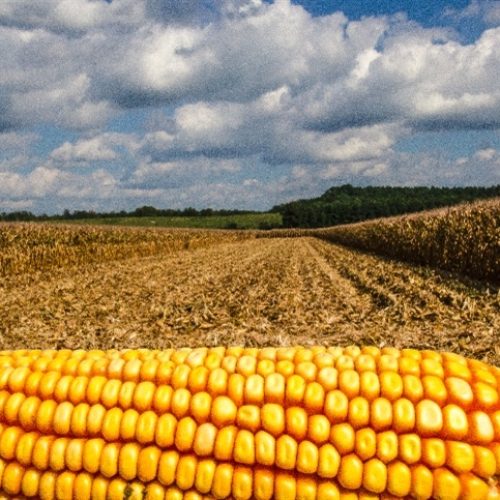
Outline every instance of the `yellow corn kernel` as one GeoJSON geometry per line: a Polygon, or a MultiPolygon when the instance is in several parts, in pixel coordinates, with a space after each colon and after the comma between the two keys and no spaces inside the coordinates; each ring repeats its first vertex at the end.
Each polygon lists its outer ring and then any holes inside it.
{"type": "Polygon", "coordinates": [[[287,406],[301,405],[303,400],[306,388],[306,383],[304,379],[298,375],[293,375],[288,378],[286,382],[285,400],[287,406]]]}
{"type": "Polygon", "coordinates": [[[34,447],[36,443],[40,436],[40,434],[36,432],[30,432],[24,434],[20,436],[16,446],[15,453],[15,458],[21,465],[26,466],[30,466],[34,447]]]}
{"type": "MultiPolygon", "coordinates": [[[[419,435],[413,433],[411,434],[405,434],[399,436],[399,458],[407,464],[414,464],[420,461],[422,454],[422,440],[419,435]]],[[[425,456],[423,461],[425,462],[425,456]]]]}
{"type": "Polygon", "coordinates": [[[266,401],[270,403],[275,403],[280,405],[284,404],[286,382],[285,378],[282,374],[278,373],[271,373],[265,377],[265,383],[264,387],[265,397],[266,401]]]}
{"type": "Polygon", "coordinates": [[[298,446],[296,467],[298,471],[303,473],[310,474],[314,474],[318,468],[319,460],[319,453],[318,448],[313,442],[305,440],[301,442],[298,446]]]}
{"type": "Polygon", "coordinates": [[[391,371],[385,371],[380,374],[381,396],[386,398],[390,400],[390,401],[394,401],[401,397],[403,393],[403,380],[399,374],[391,371]]]}
{"type": "Polygon", "coordinates": [[[218,431],[215,443],[214,455],[217,460],[223,461],[227,461],[232,459],[235,440],[238,431],[237,427],[233,426],[226,426],[218,431]]]}
{"type": "Polygon", "coordinates": [[[394,461],[387,466],[387,490],[389,493],[398,497],[405,497],[409,495],[411,488],[411,472],[408,466],[402,462],[394,461]]]}
{"type": "Polygon", "coordinates": [[[244,402],[245,382],[245,377],[238,373],[233,373],[228,377],[227,391],[227,395],[237,406],[241,406],[244,402]]]}
{"type": "Polygon", "coordinates": [[[22,479],[21,486],[21,492],[24,496],[29,497],[33,497],[37,496],[39,490],[39,486],[40,482],[41,472],[35,469],[28,469],[24,474],[22,479]]]}
{"type": "Polygon", "coordinates": [[[99,438],[93,438],[85,441],[83,446],[82,455],[82,467],[90,473],[96,473],[99,469],[99,462],[97,458],[98,457],[102,456],[102,451],[105,444],[104,440],[99,438]]]}
{"type": "Polygon", "coordinates": [[[157,471],[159,462],[161,455],[161,450],[154,446],[150,446],[142,449],[139,454],[138,463],[137,475],[140,481],[145,482],[149,482],[155,480],[157,476],[157,471]]]}
{"type": "Polygon", "coordinates": [[[254,473],[254,480],[253,493],[256,500],[269,500],[273,497],[274,491],[274,473],[270,470],[261,468],[257,468],[254,473]]]}
{"type": "Polygon", "coordinates": [[[425,500],[432,498],[433,490],[433,474],[428,468],[423,465],[419,464],[411,467],[411,487],[410,492],[411,496],[420,500],[425,500]]]}
{"type": "Polygon", "coordinates": [[[448,399],[450,403],[454,403],[464,409],[469,408],[472,403],[474,399],[474,395],[471,387],[469,383],[461,378],[454,377],[446,378],[445,383],[448,395],[448,399]]]}
{"type": "Polygon", "coordinates": [[[237,408],[235,404],[232,400],[225,396],[218,396],[213,400],[211,414],[211,420],[218,428],[228,425],[235,423],[237,412],[237,408]]]}
{"type": "Polygon", "coordinates": [[[416,428],[419,435],[423,437],[436,435],[443,429],[443,417],[441,409],[437,403],[431,400],[426,399],[418,402],[416,409],[416,428]]]}
{"type": "Polygon", "coordinates": [[[456,441],[446,441],[446,466],[455,472],[460,473],[471,471],[474,466],[475,459],[474,456],[474,452],[471,446],[467,443],[456,441]]]}
{"type": "MultiPolygon", "coordinates": [[[[176,435],[177,421],[173,415],[169,414],[164,414],[159,417],[156,424],[155,437],[155,441],[157,445],[163,448],[171,447],[174,443],[175,437],[176,435]]],[[[135,422],[130,427],[131,433],[135,433],[135,423],[138,418],[138,416],[134,409],[132,414],[135,418],[135,422]]],[[[123,429],[121,432],[123,439],[123,429]]],[[[126,416],[127,412],[125,412],[124,417],[126,416]]],[[[123,418],[122,423],[122,430],[123,428],[123,418]]]]}
{"type": "Polygon", "coordinates": [[[362,461],[354,454],[349,454],[341,458],[339,470],[337,478],[340,485],[347,489],[354,490],[359,490],[362,484],[363,478],[363,469],[364,469],[362,461]]]}
{"type": "MultiPolygon", "coordinates": [[[[167,385],[160,385],[156,390],[154,396],[152,404],[154,410],[161,415],[169,410],[171,406],[171,402],[172,398],[174,392],[172,387],[167,385]]],[[[193,400],[196,395],[193,395],[193,398],[191,400],[191,405],[193,404],[193,400]]]]}
{"type": "Polygon", "coordinates": [[[340,500],[340,493],[339,489],[335,483],[329,482],[320,482],[318,485],[317,494],[317,498],[319,499],[340,500]]]}
{"type": "Polygon", "coordinates": [[[422,382],[420,378],[416,376],[412,375],[403,375],[403,396],[414,404],[417,404],[423,397],[424,391],[422,382]]]}
{"type": "Polygon", "coordinates": [[[341,455],[345,455],[352,452],[355,446],[355,432],[352,426],[346,422],[342,424],[337,424],[331,427],[330,441],[341,455]]]}
{"type": "Polygon", "coordinates": [[[482,480],[473,474],[469,473],[465,473],[460,476],[460,486],[461,484],[460,498],[464,500],[486,500],[492,497],[489,496],[490,490],[489,486],[482,480]]]}
{"type": "Polygon", "coordinates": [[[296,480],[292,475],[280,472],[277,472],[275,480],[275,494],[274,498],[277,500],[287,500],[292,498],[296,498],[297,487],[296,480]]]}
{"type": "Polygon", "coordinates": [[[363,487],[367,490],[374,493],[381,493],[385,491],[387,483],[387,469],[385,464],[381,461],[375,458],[372,458],[363,464],[363,487]]]}
{"type": "Polygon", "coordinates": [[[360,394],[360,376],[358,372],[354,370],[345,370],[339,373],[338,380],[338,387],[340,391],[346,395],[348,399],[352,399],[360,394]]]}
{"type": "Polygon", "coordinates": [[[395,432],[391,431],[387,431],[377,435],[377,456],[383,463],[388,463],[395,459],[398,455],[398,437],[395,432]]]}
{"type": "Polygon", "coordinates": [[[215,473],[216,467],[216,462],[210,458],[205,460],[200,460],[197,466],[194,486],[196,490],[203,494],[207,494],[211,491],[215,473]]]}
{"type": "Polygon", "coordinates": [[[441,439],[433,438],[428,439],[422,439],[422,462],[432,468],[437,468],[443,466],[446,462],[446,450],[445,443],[441,439]]]}
{"type": "Polygon", "coordinates": [[[326,444],[321,446],[319,450],[318,463],[318,475],[323,478],[328,479],[336,477],[338,470],[340,466],[340,454],[334,446],[330,444],[326,444]]]}
{"type": "Polygon", "coordinates": [[[234,469],[232,485],[232,497],[236,500],[249,500],[252,498],[253,486],[253,475],[251,469],[239,466],[234,469]]]}
{"type": "Polygon", "coordinates": [[[424,398],[429,399],[436,402],[441,406],[446,402],[447,398],[447,391],[443,380],[439,377],[431,375],[426,376],[422,377],[422,381],[424,392],[424,398]]]}
{"type": "Polygon", "coordinates": [[[238,408],[237,415],[236,424],[239,428],[251,430],[253,433],[260,429],[261,425],[261,412],[260,408],[254,405],[244,405],[238,408]]]}
{"type": "Polygon", "coordinates": [[[467,436],[469,429],[467,415],[461,407],[455,404],[449,404],[442,409],[443,416],[443,428],[442,432],[444,437],[448,439],[457,440],[463,439],[467,436]]]}
{"type": "Polygon", "coordinates": [[[291,470],[295,468],[296,462],[298,445],[296,440],[291,437],[287,435],[283,435],[277,439],[276,444],[276,464],[278,468],[285,469],[289,469],[291,470]]]}
{"type": "Polygon", "coordinates": [[[304,439],[307,434],[308,430],[308,417],[307,413],[303,408],[297,407],[292,407],[286,409],[286,432],[293,437],[298,440],[304,439]]]}
{"type": "Polygon", "coordinates": [[[459,498],[461,490],[461,486],[460,481],[457,476],[445,468],[438,468],[433,471],[433,498],[441,500],[455,500],[459,498]]]}
{"type": "Polygon", "coordinates": [[[308,420],[308,428],[307,435],[310,440],[319,445],[327,442],[329,438],[331,428],[329,420],[323,415],[311,415],[308,420]]]}
{"type": "Polygon", "coordinates": [[[318,382],[312,382],[308,383],[304,394],[304,408],[311,414],[320,413],[323,411],[325,396],[325,392],[323,388],[318,382]]]}
{"type": "Polygon", "coordinates": [[[221,464],[217,465],[214,475],[213,483],[211,492],[214,497],[218,499],[227,498],[231,493],[232,484],[233,478],[233,473],[234,469],[232,465],[228,463],[229,464],[221,464]]]}
{"type": "Polygon", "coordinates": [[[474,411],[468,414],[469,430],[468,439],[475,444],[486,445],[492,442],[494,438],[494,427],[488,414],[482,411],[474,411]]]}
{"type": "Polygon", "coordinates": [[[196,455],[201,457],[210,456],[212,455],[214,450],[217,433],[217,428],[211,423],[207,422],[202,424],[197,428],[193,444],[193,450],[196,455]]]}
{"type": "Polygon", "coordinates": [[[356,397],[349,402],[348,419],[350,424],[356,429],[364,427],[368,425],[370,421],[370,405],[368,401],[362,397],[356,397]]]}
{"type": "Polygon", "coordinates": [[[24,474],[25,469],[21,465],[13,462],[7,464],[3,472],[1,480],[1,487],[4,492],[10,495],[18,495],[21,490],[22,479],[24,474]]]}
{"type": "Polygon", "coordinates": [[[239,430],[236,436],[234,447],[233,457],[235,462],[242,464],[253,465],[255,462],[255,441],[254,434],[247,430],[243,429],[239,430]]]}
{"type": "Polygon", "coordinates": [[[372,428],[368,427],[357,431],[355,437],[355,451],[356,455],[360,457],[364,461],[365,461],[375,456],[377,447],[377,437],[375,432],[372,428]]]}
{"type": "Polygon", "coordinates": [[[492,450],[481,446],[473,446],[474,458],[474,466],[472,470],[475,474],[483,478],[487,479],[494,476],[496,472],[497,465],[495,456],[492,450]]]}
{"type": "Polygon", "coordinates": [[[349,401],[346,395],[339,390],[329,391],[325,399],[325,403],[324,410],[325,416],[329,419],[332,424],[337,423],[344,422],[347,418],[348,413],[349,409],[349,401]]]}
{"type": "Polygon", "coordinates": [[[177,467],[179,460],[179,453],[174,450],[170,450],[162,453],[159,460],[158,469],[158,480],[162,485],[168,486],[174,483],[175,479],[175,475],[177,467]]]}
{"type": "Polygon", "coordinates": [[[195,456],[191,455],[186,455],[184,456],[180,456],[176,471],[176,483],[179,488],[183,490],[188,490],[192,488],[194,484],[197,465],[197,461],[195,456]]]}
{"type": "Polygon", "coordinates": [[[286,424],[285,419],[285,412],[283,406],[278,404],[273,403],[269,403],[262,406],[261,412],[262,428],[275,436],[279,436],[284,432],[286,424]]]}
{"type": "Polygon", "coordinates": [[[196,422],[190,417],[184,417],[177,423],[174,442],[176,447],[179,451],[188,451],[192,449],[195,435],[197,428],[196,422]]]}
{"type": "Polygon", "coordinates": [[[332,366],[324,366],[320,368],[317,376],[317,380],[323,387],[327,391],[335,390],[338,386],[338,371],[332,366]]]}
{"type": "Polygon", "coordinates": [[[68,444],[66,448],[65,457],[66,466],[70,471],[77,472],[81,470],[83,466],[83,456],[84,450],[85,440],[81,439],[71,439],[68,444]]]}
{"type": "Polygon", "coordinates": [[[370,412],[370,421],[371,427],[377,431],[385,430],[390,428],[392,424],[393,420],[393,409],[391,403],[388,399],[382,398],[377,398],[371,403],[370,412]]]}
{"type": "Polygon", "coordinates": [[[276,453],[276,441],[274,437],[270,434],[264,431],[259,431],[255,436],[255,458],[256,462],[263,465],[270,466],[274,465],[275,461],[276,453]]]}
{"type": "MultiPolygon", "coordinates": [[[[104,477],[110,478],[116,475],[119,470],[120,465],[125,468],[129,465],[126,463],[127,457],[120,458],[121,452],[121,446],[117,443],[108,443],[103,446],[100,457],[99,470],[104,477]]],[[[130,463],[131,467],[135,467],[134,463],[130,463]]],[[[139,451],[137,450],[137,455],[139,451]]]]}
{"type": "Polygon", "coordinates": [[[119,473],[122,478],[128,481],[135,479],[137,476],[138,463],[139,455],[141,449],[138,444],[134,443],[127,443],[122,446],[120,450],[118,463],[119,473]]]}

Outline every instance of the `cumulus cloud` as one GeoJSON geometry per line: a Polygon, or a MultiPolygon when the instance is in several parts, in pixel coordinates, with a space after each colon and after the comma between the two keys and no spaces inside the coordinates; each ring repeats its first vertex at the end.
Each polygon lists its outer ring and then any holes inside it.
{"type": "Polygon", "coordinates": [[[103,192],[109,197],[173,199],[173,192],[209,202],[210,195],[201,196],[202,187],[212,185],[214,192],[232,189],[236,196],[273,192],[277,198],[313,192],[318,180],[403,183],[405,174],[413,182],[440,182],[473,183],[474,178],[491,183],[498,178],[491,168],[499,160],[496,148],[484,148],[460,162],[395,152],[398,140],[419,131],[499,129],[500,125],[500,89],[497,82],[500,65],[500,9],[497,2],[473,0],[466,9],[445,12],[444,19],[481,19],[485,27],[475,40],[464,44],[451,27],[424,28],[400,15],[367,17],[352,22],[341,12],[315,17],[291,0],[211,0],[205,3],[191,0],[48,0],[36,3],[26,0],[0,1],[0,137],[2,184],[13,201],[56,196],[100,200],[103,192]],[[40,159],[30,153],[37,136],[29,130],[49,125],[76,131],[76,140],[62,142],[40,159]],[[134,107],[153,114],[165,110],[163,119],[152,119],[134,134],[110,133],[110,123],[126,122],[134,107]],[[262,183],[262,171],[252,170],[252,162],[277,173],[273,182],[262,183]],[[123,169],[102,170],[106,163],[124,162],[123,169]],[[68,168],[85,166],[88,174],[76,173],[68,168]]]}
{"type": "MultiPolygon", "coordinates": [[[[497,77],[500,56],[495,48],[500,42],[500,28],[487,30],[474,44],[461,45],[448,29],[424,29],[398,16],[349,21],[341,12],[314,18],[301,7],[282,0],[270,4],[255,0],[215,2],[212,7],[220,13],[205,24],[179,23],[182,19],[192,19],[200,3],[156,0],[105,2],[101,0],[77,0],[78,7],[68,0],[50,0],[30,10],[31,1],[4,2],[0,8],[0,40],[7,56],[0,63],[0,84],[5,90],[2,102],[4,129],[22,121],[47,121],[74,128],[90,128],[104,125],[118,107],[156,106],[163,103],[177,106],[189,103],[229,102],[244,104],[281,88],[288,88],[297,111],[304,115],[304,126],[329,132],[341,129],[403,119],[416,127],[441,128],[449,125],[461,128],[497,127],[500,107],[497,77]],[[66,36],[65,29],[78,31],[80,38],[66,36]]],[[[487,9],[488,16],[495,18],[496,8],[493,4],[487,9]]]]}
{"type": "Polygon", "coordinates": [[[91,166],[96,162],[116,160],[120,156],[119,147],[125,147],[130,150],[134,148],[135,141],[135,137],[129,134],[105,133],[93,137],[79,140],[74,143],[66,142],[51,152],[50,159],[60,166],[70,166],[73,164],[84,164],[91,166]]]}

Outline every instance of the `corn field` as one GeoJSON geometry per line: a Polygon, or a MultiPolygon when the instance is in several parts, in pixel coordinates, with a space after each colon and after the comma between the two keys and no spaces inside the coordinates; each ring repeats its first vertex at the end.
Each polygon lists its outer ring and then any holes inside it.
{"type": "Polygon", "coordinates": [[[223,242],[237,241],[251,236],[242,231],[221,231],[170,229],[166,230],[160,229],[124,228],[39,224],[0,224],[0,276],[33,272],[62,267],[85,265],[91,263],[111,261],[143,256],[162,255],[185,249],[195,249],[223,242]]]}
{"type": "Polygon", "coordinates": [[[393,258],[461,273],[471,277],[500,282],[500,198],[443,210],[387,219],[383,219],[313,231],[309,233],[326,240],[393,258]]]}
{"type": "Polygon", "coordinates": [[[447,350],[500,365],[500,294],[494,282],[498,275],[498,224],[499,200],[443,211],[320,230],[238,231],[124,228],[25,224],[0,224],[0,350],[29,347],[78,349],[204,347],[223,345],[269,346],[292,345],[371,345],[447,350]],[[487,280],[465,280],[459,275],[417,265],[413,262],[433,264],[487,280]],[[377,257],[377,253],[394,256],[407,262],[377,257]],[[369,254],[349,246],[372,250],[369,254]]]}

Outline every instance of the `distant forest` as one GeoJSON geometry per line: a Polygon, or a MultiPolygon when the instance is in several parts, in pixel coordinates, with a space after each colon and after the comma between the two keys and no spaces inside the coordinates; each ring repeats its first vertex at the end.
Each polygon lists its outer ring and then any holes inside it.
{"type": "Polygon", "coordinates": [[[273,207],[272,211],[282,213],[283,227],[293,227],[310,228],[331,226],[381,217],[391,216],[443,207],[465,202],[500,196],[500,185],[489,187],[456,187],[452,188],[440,187],[355,187],[349,184],[338,187],[332,187],[318,198],[299,200],[273,207]]]}
{"type": "Polygon", "coordinates": [[[0,213],[0,221],[29,221],[72,220],[107,218],[142,217],[181,217],[226,216],[244,214],[259,213],[254,211],[223,209],[217,210],[209,208],[198,210],[194,208],[190,207],[180,210],[176,209],[158,209],[152,206],[143,206],[129,212],[125,211],[99,212],[83,210],[78,210],[72,211],[65,209],[61,215],[36,215],[28,211],[18,211],[6,213],[4,212],[0,213]]]}
{"type": "MultiPolygon", "coordinates": [[[[323,195],[317,198],[299,200],[275,206],[270,211],[282,214],[282,227],[290,228],[295,227],[310,228],[331,226],[381,217],[397,215],[448,206],[455,204],[500,196],[500,185],[489,187],[357,187],[348,184],[328,189],[323,195]]],[[[256,213],[251,211],[235,210],[217,210],[209,208],[199,210],[190,207],[181,210],[169,209],[158,209],[152,206],[143,206],[129,212],[100,212],[81,210],[70,211],[65,209],[61,215],[36,215],[28,211],[19,211],[0,214],[0,221],[23,221],[66,220],[136,217],[183,217],[226,216],[256,213]]],[[[275,226],[267,224],[261,228],[270,229],[275,226]]]]}

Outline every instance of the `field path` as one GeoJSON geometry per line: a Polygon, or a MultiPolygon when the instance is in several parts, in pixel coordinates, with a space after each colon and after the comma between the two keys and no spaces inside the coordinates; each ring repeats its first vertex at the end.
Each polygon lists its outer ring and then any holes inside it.
{"type": "Polygon", "coordinates": [[[158,348],[225,344],[265,345],[322,343],[345,345],[355,343],[447,349],[499,363],[500,302],[498,292],[472,286],[444,277],[436,272],[375,257],[312,238],[267,239],[263,238],[179,252],[166,257],[136,258],[7,279],[0,283],[0,347],[16,348],[27,347],[120,348],[141,346],[158,348]]]}

